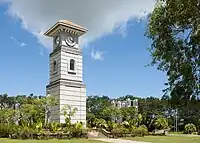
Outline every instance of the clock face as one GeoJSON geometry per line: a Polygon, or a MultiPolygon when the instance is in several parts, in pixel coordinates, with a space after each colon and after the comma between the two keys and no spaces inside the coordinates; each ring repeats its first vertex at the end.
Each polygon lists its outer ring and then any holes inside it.
{"type": "Polygon", "coordinates": [[[70,46],[74,46],[75,45],[75,41],[74,37],[70,36],[68,36],[65,41],[66,41],[66,43],[70,46]]]}
{"type": "Polygon", "coordinates": [[[54,43],[57,47],[60,43],[60,36],[57,36],[55,39],[54,43]]]}

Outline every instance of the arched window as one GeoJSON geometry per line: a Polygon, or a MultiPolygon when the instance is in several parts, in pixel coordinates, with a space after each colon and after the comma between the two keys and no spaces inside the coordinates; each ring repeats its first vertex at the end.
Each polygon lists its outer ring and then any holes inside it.
{"type": "Polygon", "coordinates": [[[56,72],[57,70],[57,62],[58,61],[54,60],[53,65],[53,72],[56,72]]]}
{"type": "Polygon", "coordinates": [[[73,70],[74,72],[75,68],[75,60],[74,59],[70,59],[70,70],[73,70]]]}

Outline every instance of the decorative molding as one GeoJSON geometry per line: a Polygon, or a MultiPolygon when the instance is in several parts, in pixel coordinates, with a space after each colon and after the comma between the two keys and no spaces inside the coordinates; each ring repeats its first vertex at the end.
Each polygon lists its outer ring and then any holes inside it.
{"type": "Polygon", "coordinates": [[[52,51],[54,52],[51,52],[49,56],[51,57],[55,55],[56,54],[61,51],[72,54],[77,55],[82,55],[82,51],[78,48],[74,48],[73,46],[73,48],[63,45],[61,45],[59,46],[52,51]]]}
{"type": "Polygon", "coordinates": [[[62,31],[70,33],[74,35],[80,36],[87,32],[87,30],[85,29],[81,29],[73,26],[60,23],[56,23],[53,27],[51,27],[48,31],[43,34],[46,36],[53,37],[62,31]]]}
{"type": "Polygon", "coordinates": [[[85,88],[86,87],[85,84],[84,84],[80,81],[76,81],[64,79],[61,79],[54,81],[50,83],[50,84],[45,87],[48,88],[48,89],[54,86],[60,85],[64,85],[70,87],[85,88]]]}

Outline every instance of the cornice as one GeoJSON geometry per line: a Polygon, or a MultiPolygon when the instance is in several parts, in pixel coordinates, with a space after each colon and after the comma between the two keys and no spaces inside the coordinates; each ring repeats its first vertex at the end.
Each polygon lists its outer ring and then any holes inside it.
{"type": "Polygon", "coordinates": [[[46,88],[50,88],[54,86],[62,85],[70,87],[84,88],[87,86],[83,83],[81,82],[83,81],[70,80],[64,79],[61,79],[57,80],[53,82],[50,83],[50,84],[46,86],[46,88]]]}
{"type": "Polygon", "coordinates": [[[50,53],[50,57],[56,54],[60,51],[72,54],[78,55],[82,55],[82,51],[78,48],[65,46],[66,45],[62,45],[58,47],[53,50],[54,51],[50,53]]]}

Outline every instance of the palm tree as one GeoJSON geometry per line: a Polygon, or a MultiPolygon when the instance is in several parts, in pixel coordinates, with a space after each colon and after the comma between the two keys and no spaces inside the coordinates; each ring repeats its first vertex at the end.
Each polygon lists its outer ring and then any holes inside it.
{"type": "Polygon", "coordinates": [[[155,124],[156,129],[167,129],[168,127],[168,123],[166,118],[157,118],[155,121],[154,126],[155,124]]]}

